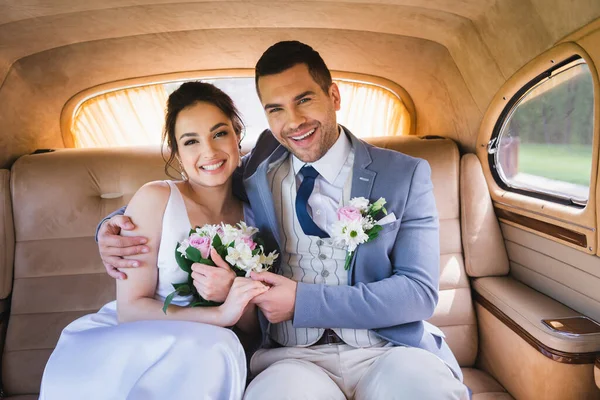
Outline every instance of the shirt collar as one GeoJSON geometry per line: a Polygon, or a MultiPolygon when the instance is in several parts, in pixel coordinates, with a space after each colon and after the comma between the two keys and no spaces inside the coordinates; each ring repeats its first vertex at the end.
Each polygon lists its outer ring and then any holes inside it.
{"type": "MultiPolygon", "coordinates": [[[[338,138],[331,148],[325,153],[325,155],[316,161],[308,164],[314,167],[320,175],[326,179],[328,183],[333,184],[333,183],[340,172],[347,158],[351,151],[352,147],[351,143],[346,134],[344,129],[339,125],[339,134],[338,138]]],[[[292,154],[294,171],[297,174],[306,163],[305,163],[292,154]]]]}

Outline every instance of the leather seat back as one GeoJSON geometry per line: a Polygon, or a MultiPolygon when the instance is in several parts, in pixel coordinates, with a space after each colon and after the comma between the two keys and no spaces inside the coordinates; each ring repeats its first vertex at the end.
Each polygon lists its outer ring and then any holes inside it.
{"type": "Polygon", "coordinates": [[[115,282],[105,273],[94,238],[96,225],[104,216],[127,203],[140,186],[149,181],[167,178],[163,172],[164,162],[156,148],[137,149],[61,150],[51,153],[22,156],[12,167],[12,197],[16,239],[14,270],[14,282],[9,323],[3,357],[3,379],[5,391],[11,394],[25,394],[38,393],[43,370],[63,328],[69,323],[80,316],[97,311],[101,306],[115,298],[115,282]]]}
{"type": "Polygon", "coordinates": [[[461,236],[459,183],[460,167],[460,155],[457,145],[452,140],[440,138],[424,139],[412,136],[399,136],[396,137],[369,138],[368,142],[378,146],[392,149],[416,157],[423,158],[429,162],[432,172],[432,180],[440,224],[440,265],[439,300],[433,316],[429,321],[441,329],[446,336],[446,340],[462,368],[474,365],[478,349],[477,323],[472,302],[469,280],[465,270],[461,236]]]}

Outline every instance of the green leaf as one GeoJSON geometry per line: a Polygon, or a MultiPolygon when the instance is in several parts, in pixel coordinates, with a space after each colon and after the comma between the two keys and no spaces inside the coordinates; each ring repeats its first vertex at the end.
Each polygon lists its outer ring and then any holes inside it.
{"type": "MultiPolygon", "coordinates": [[[[178,266],[184,271],[188,273],[191,273],[191,266],[193,263],[193,261],[189,260],[182,255],[179,251],[175,250],[175,256],[178,266]]],[[[178,246],[176,247],[179,247],[179,243],[178,246]]]]}
{"type": "Polygon", "coordinates": [[[371,229],[366,232],[368,236],[369,235],[376,234],[380,232],[383,228],[381,225],[374,225],[371,229]]]}
{"type": "Polygon", "coordinates": [[[200,257],[200,258],[198,262],[203,264],[211,266],[215,266],[215,263],[210,259],[208,259],[200,257]]]}
{"type": "Polygon", "coordinates": [[[222,304],[222,303],[211,301],[203,299],[200,296],[200,300],[197,301],[190,304],[190,307],[205,307],[218,306],[222,304]]]}
{"type": "Polygon", "coordinates": [[[353,252],[347,252],[346,257],[344,268],[346,271],[349,270],[350,265],[352,260],[353,254],[353,252]]]}
{"type": "Polygon", "coordinates": [[[188,275],[187,284],[191,291],[191,294],[195,297],[193,298],[198,298],[199,296],[198,292],[193,283],[193,279],[191,275],[191,274],[188,275]]]}
{"type": "Polygon", "coordinates": [[[188,259],[194,262],[199,262],[202,258],[201,254],[199,250],[191,246],[189,246],[186,250],[186,254],[188,259]]]}
{"type": "Polygon", "coordinates": [[[177,290],[175,290],[175,291],[171,293],[165,298],[163,307],[162,309],[165,315],[167,314],[167,311],[168,307],[171,303],[174,297],[177,293],[177,290]]]}
{"type": "Polygon", "coordinates": [[[378,234],[377,233],[373,233],[375,234],[368,235],[368,239],[367,242],[369,242],[373,240],[378,237],[378,234]]]}
{"type": "Polygon", "coordinates": [[[385,207],[382,207],[382,211],[386,216],[388,213],[385,207]]]}
{"type": "Polygon", "coordinates": [[[188,282],[184,282],[186,283],[176,283],[172,284],[178,294],[182,296],[186,296],[192,294],[192,291],[190,287],[188,282]]]}
{"type": "Polygon", "coordinates": [[[218,250],[219,248],[223,246],[223,244],[219,235],[217,234],[216,234],[213,239],[212,246],[213,247],[218,250]]]}

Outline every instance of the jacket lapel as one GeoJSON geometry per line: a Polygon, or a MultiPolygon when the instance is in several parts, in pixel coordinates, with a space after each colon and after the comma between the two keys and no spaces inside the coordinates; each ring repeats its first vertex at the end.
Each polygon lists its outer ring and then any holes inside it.
{"type": "MultiPolygon", "coordinates": [[[[377,174],[376,172],[366,168],[373,162],[369,150],[369,145],[357,138],[345,128],[344,128],[349,135],[355,154],[353,169],[352,185],[350,198],[361,197],[370,199],[374,181],[377,174]]],[[[354,267],[356,258],[356,254],[360,249],[359,245],[354,254],[348,272],[348,281],[350,285],[354,284],[353,275],[354,267]]]]}
{"type": "Polygon", "coordinates": [[[276,217],[272,194],[267,177],[268,172],[271,166],[283,157],[289,154],[287,150],[277,142],[269,131],[265,131],[260,137],[255,147],[255,151],[250,156],[244,170],[244,176],[243,181],[249,201],[253,211],[257,228],[262,232],[261,236],[269,248],[275,245],[281,249],[279,226],[276,217]],[[272,232],[272,238],[276,243],[268,243],[270,238],[266,235],[266,231],[272,232]]]}

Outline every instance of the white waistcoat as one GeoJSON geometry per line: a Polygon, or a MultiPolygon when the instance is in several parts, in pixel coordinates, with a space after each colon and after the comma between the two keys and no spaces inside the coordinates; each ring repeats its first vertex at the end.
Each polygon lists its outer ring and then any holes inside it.
{"type": "MultiPolygon", "coordinates": [[[[309,236],[304,233],[298,221],[295,207],[297,187],[295,173],[293,168],[292,157],[288,156],[278,163],[274,164],[267,174],[270,184],[281,237],[281,274],[298,282],[332,285],[348,285],[348,273],[344,268],[346,253],[345,248],[334,246],[331,239],[322,239],[316,236],[309,236]]],[[[291,321],[286,321],[281,323],[269,325],[269,333],[272,339],[284,346],[309,346],[318,341],[325,330],[321,328],[294,328],[291,321]]],[[[385,341],[369,330],[330,327],[348,344],[354,347],[367,347],[384,345],[385,341]]],[[[340,206],[349,203],[352,178],[351,167],[350,175],[345,182],[340,206]]],[[[346,164],[352,165],[354,156],[353,151],[348,157],[346,164]]]]}

